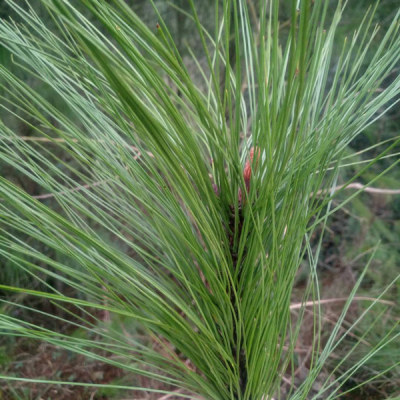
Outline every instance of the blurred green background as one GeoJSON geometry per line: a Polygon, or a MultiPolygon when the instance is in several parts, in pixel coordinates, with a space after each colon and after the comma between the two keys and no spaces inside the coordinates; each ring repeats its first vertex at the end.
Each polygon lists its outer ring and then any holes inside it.
{"type": "MultiPolygon", "coordinates": [[[[344,208],[330,218],[324,237],[319,267],[323,298],[345,298],[366,264],[374,246],[380,244],[363,283],[359,296],[376,297],[400,272],[400,194],[363,193],[346,204],[344,208]]],[[[119,383],[143,385],[153,385],[136,377],[128,376],[110,367],[88,362],[78,357],[45,344],[32,343],[24,339],[0,338],[0,373],[32,378],[40,376],[55,380],[84,381],[99,383],[119,383]]],[[[339,184],[360,171],[365,166],[365,162],[381,153],[392,139],[400,135],[400,107],[395,105],[385,116],[365,130],[346,150],[352,165],[343,169],[339,184]],[[382,142],[386,142],[361,154],[357,152],[382,142]]],[[[111,399],[134,398],[114,390],[92,390],[83,388],[42,385],[0,381],[0,399],[111,399]]],[[[353,356],[359,357],[371,346],[379,341],[392,325],[385,322],[398,320],[400,315],[400,284],[396,283],[386,295],[385,299],[393,302],[393,306],[383,305],[368,315],[358,327],[358,335],[371,327],[369,338],[353,356]]],[[[192,28],[192,22],[165,1],[157,0],[156,4],[169,25],[178,47],[191,67],[188,46],[197,54],[201,54],[201,45],[192,28]]],[[[390,373],[348,395],[348,399],[386,399],[400,394],[400,366],[390,373]]],[[[370,379],[400,359],[400,343],[393,343],[357,373],[351,384],[370,379]]],[[[349,0],[337,39],[338,49],[346,36],[350,34],[360,22],[368,7],[377,5],[375,0],[349,0]]],[[[37,288],[39,283],[34,283],[30,276],[0,257],[0,282],[4,284],[37,288]]],[[[400,6],[399,0],[382,0],[374,17],[383,33],[400,6]]],[[[8,166],[0,164],[1,174],[26,190],[30,194],[41,195],[40,189],[8,166]]],[[[23,136],[35,136],[35,131],[12,114],[13,110],[0,109],[1,119],[23,136]]],[[[157,19],[148,0],[131,0],[132,8],[151,26],[156,26],[157,19]]],[[[355,180],[364,185],[394,162],[399,155],[379,161],[355,180]]],[[[400,168],[396,167],[374,183],[374,187],[385,189],[400,189],[400,168]]],[[[207,28],[213,29],[213,0],[197,0],[198,11],[207,28]]],[[[57,105],[58,99],[37,80],[24,75],[26,82],[57,105]]],[[[331,329],[343,303],[337,302],[326,308],[326,330],[331,329]]],[[[307,272],[306,265],[300,269],[293,300],[300,299],[307,272]]],[[[355,303],[346,321],[350,325],[369,304],[361,301],[355,303]]],[[[298,354],[298,383],[307,373],[307,352],[298,354]]],[[[0,48],[0,64],[15,71],[13,60],[4,48],[0,48]]],[[[0,18],[13,18],[12,12],[4,0],[0,0],[0,18]]],[[[29,315],[11,304],[3,306],[15,316],[29,319],[29,315]]],[[[298,344],[305,349],[310,345],[310,333],[306,326],[298,344]]],[[[46,19],[46,14],[39,0],[31,0],[30,3],[38,14],[46,19]]],[[[30,306],[42,300],[19,294],[18,301],[30,306]]],[[[61,312],[49,303],[37,305],[45,312],[61,312]]],[[[172,3],[188,12],[190,8],[186,0],[177,0],[172,3]]],[[[336,199],[337,205],[354,192],[349,189],[336,199]]],[[[54,322],[43,318],[42,325],[51,324],[51,328],[63,331],[63,326],[54,326],[54,322]]],[[[0,291],[0,296],[11,302],[16,300],[14,296],[0,291]]],[[[353,344],[351,338],[340,349],[345,353],[353,344]]],[[[282,1],[282,22],[285,21],[286,1],[282,1]]],[[[41,248],[42,252],[56,259],[60,256],[49,253],[49,249],[41,248]]],[[[400,73],[400,65],[393,70],[393,77],[400,73]]],[[[390,153],[400,153],[400,145],[390,153]]],[[[193,64],[191,69],[196,78],[196,69],[193,64]]],[[[258,0],[248,1],[257,7],[258,0]]],[[[50,204],[51,198],[42,201],[50,204]]],[[[375,46],[379,45],[379,33],[375,46]]],[[[80,334],[79,329],[72,334],[80,334]]],[[[340,351],[335,356],[340,359],[340,351]]],[[[60,285],[57,281],[50,284],[60,285]]],[[[337,1],[331,1],[333,7],[337,1]]]]}

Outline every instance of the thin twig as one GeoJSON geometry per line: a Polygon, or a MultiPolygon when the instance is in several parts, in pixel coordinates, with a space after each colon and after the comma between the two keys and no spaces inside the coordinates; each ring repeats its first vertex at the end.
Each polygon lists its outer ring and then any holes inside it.
{"type": "Polygon", "coordinates": [[[91,184],[87,184],[78,186],[73,188],[58,192],[54,193],[48,193],[40,195],[36,195],[32,196],[33,198],[42,200],[69,193],[79,191],[86,189],[89,189],[94,187],[99,186],[102,184],[109,182],[111,180],[107,179],[109,180],[106,180],[95,182],[91,184]]]}
{"type": "MultiPolygon", "coordinates": [[[[340,298],[324,299],[321,300],[315,301],[308,301],[304,303],[294,303],[290,305],[290,310],[299,309],[302,307],[306,307],[313,306],[319,304],[326,304],[340,302],[344,302],[348,300],[348,298],[344,297],[340,298]]],[[[386,300],[382,300],[374,298],[362,296],[357,296],[352,299],[355,301],[375,301],[380,303],[383,304],[394,306],[395,304],[394,302],[386,300]]]]}
{"type": "MultiPolygon", "coordinates": [[[[385,189],[372,187],[368,187],[359,183],[352,183],[347,186],[346,189],[364,189],[364,191],[369,193],[388,194],[400,194],[400,189],[385,189]]],[[[346,185],[342,185],[337,187],[337,191],[338,190],[346,185]]]]}
{"type": "Polygon", "coordinates": [[[167,394],[159,398],[158,400],[166,400],[178,393],[182,393],[182,389],[179,389],[177,390],[172,393],[167,394]]]}
{"type": "MultiPolygon", "coordinates": [[[[364,190],[365,192],[379,194],[392,194],[390,195],[400,194],[400,189],[391,189],[379,188],[367,186],[357,182],[355,182],[348,185],[342,185],[336,186],[333,190],[333,192],[336,192],[343,188],[347,189],[351,189],[364,190]]],[[[331,190],[329,189],[323,189],[317,192],[318,196],[320,194],[326,193],[331,190]]]]}
{"type": "Polygon", "coordinates": [[[90,397],[90,400],[93,400],[95,395],[97,394],[97,390],[93,392],[90,397]]]}

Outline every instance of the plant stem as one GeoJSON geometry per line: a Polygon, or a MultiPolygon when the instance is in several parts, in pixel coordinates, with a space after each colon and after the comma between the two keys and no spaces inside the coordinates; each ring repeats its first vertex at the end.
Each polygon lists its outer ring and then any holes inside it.
{"type": "Polygon", "coordinates": [[[233,338],[232,349],[233,359],[238,360],[239,374],[239,379],[240,395],[239,393],[235,395],[235,399],[242,398],[246,390],[247,384],[247,370],[245,349],[243,347],[243,340],[242,338],[238,344],[238,333],[241,328],[239,324],[239,312],[238,305],[240,300],[237,289],[240,287],[241,272],[241,265],[238,265],[238,258],[237,249],[235,243],[235,237],[239,240],[242,233],[243,219],[243,214],[241,206],[239,206],[238,215],[239,220],[237,224],[235,222],[235,211],[233,207],[231,207],[231,216],[229,222],[229,233],[228,231],[229,238],[230,252],[232,260],[232,265],[234,273],[238,268],[237,275],[237,285],[236,292],[232,286],[230,289],[230,298],[234,314],[233,317],[233,338]]]}

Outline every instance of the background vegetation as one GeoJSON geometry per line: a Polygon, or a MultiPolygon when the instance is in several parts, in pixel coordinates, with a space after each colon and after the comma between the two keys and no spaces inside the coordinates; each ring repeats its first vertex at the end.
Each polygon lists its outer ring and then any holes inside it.
{"type": "MultiPolygon", "coordinates": [[[[358,296],[374,298],[397,276],[400,263],[400,195],[385,189],[400,189],[400,170],[397,166],[376,182],[373,186],[384,190],[363,193],[349,201],[344,208],[329,218],[318,262],[318,272],[322,285],[321,297],[337,300],[324,306],[324,322],[328,331],[339,317],[343,302],[362,272],[373,247],[380,243],[363,280],[358,296]]],[[[148,378],[143,378],[97,361],[89,363],[84,358],[50,344],[40,344],[28,338],[0,337],[0,370],[2,375],[9,374],[33,379],[43,377],[47,379],[77,382],[128,384],[164,389],[170,388],[148,378]]],[[[160,398],[161,395],[125,392],[117,389],[37,384],[33,382],[14,382],[0,381],[0,399],[89,399],[160,398]]],[[[381,153],[388,142],[399,137],[400,125],[400,113],[397,105],[375,124],[369,127],[348,146],[346,154],[354,165],[339,176],[339,184],[361,171],[366,162],[381,153]],[[367,152],[357,153],[368,147],[367,152]]],[[[374,309],[359,325],[353,339],[362,341],[355,356],[359,356],[373,346],[387,334],[393,325],[384,322],[400,319],[400,283],[398,282],[385,295],[386,303],[374,309]],[[362,334],[369,329],[368,341],[362,340],[362,334]]],[[[178,48],[184,56],[190,57],[189,46],[195,54],[201,46],[193,32],[192,22],[174,8],[168,7],[164,1],[157,1],[158,8],[171,26],[178,48]]],[[[11,304],[16,302],[51,313],[58,313],[59,318],[79,318],[79,310],[57,309],[51,302],[22,293],[14,294],[0,292],[1,296],[10,303],[3,306],[5,311],[29,321],[30,313],[11,304]]],[[[400,365],[347,397],[353,399],[386,399],[400,395],[400,365]]],[[[384,352],[373,358],[356,373],[349,385],[370,379],[400,359],[400,345],[394,341],[384,352]]],[[[311,323],[313,316],[306,313],[296,351],[296,384],[300,385],[308,372],[313,335],[311,323]]],[[[5,285],[18,286],[40,290],[47,282],[32,281],[30,274],[14,267],[13,262],[1,257],[0,282],[5,285]]],[[[21,176],[18,171],[6,164],[0,164],[1,174],[31,194],[42,198],[44,202],[52,203],[53,199],[34,182],[21,176]]],[[[371,0],[356,1],[350,0],[339,33],[343,39],[360,21],[368,6],[376,4],[371,0]]],[[[383,29],[389,25],[399,6],[396,0],[382,1],[375,16],[383,29]]],[[[35,137],[35,131],[27,123],[22,123],[7,110],[1,110],[1,119],[23,136],[35,137]]],[[[149,26],[156,26],[157,18],[148,1],[134,1],[133,8],[149,26]]],[[[365,184],[394,162],[391,158],[381,160],[357,178],[357,182],[365,184]]],[[[43,314],[42,326],[78,337],[83,334],[82,330],[49,319],[43,314]]],[[[41,93],[57,107],[63,107],[42,82],[26,76],[26,83],[41,93]]],[[[307,272],[305,267],[299,271],[292,300],[294,305],[302,299],[307,272]]],[[[361,300],[353,304],[343,326],[350,326],[369,305],[361,300]]],[[[111,323],[118,327],[118,321],[109,321],[107,313],[93,310],[92,322],[99,325],[111,323]]],[[[73,262],[45,247],[38,247],[48,257],[66,264],[73,262]]],[[[12,59],[6,49],[0,48],[1,64],[13,69],[12,59]]],[[[336,352],[337,360],[348,352],[353,344],[351,336],[336,352]]],[[[205,3],[199,9],[202,21],[214,9],[205,3]]],[[[14,15],[6,5],[0,2],[1,18],[7,18],[14,15]]],[[[349,197],[349,189],[335,200],[339,203],[349,197]]],[[[351,357],[337,373],[351,367],[351,357]]],[[[174,3],[185,10],[187,2],[181,0],[174,3]]],[[[311,241],[312,246],[318,247],[318,233],[311,241]]],[[[62,282],[56,282],[57,289],[61,292],[65,289],[62,282]]],[[[131,332],[140,328],[134,326],[124,326],[131,332]]],[[[281,23],[285,23],[285,10],[283,9],[281,23]]],[[[335,57],[339,57],[340,46],[340,39],[335,57]]],[[[373,57],[375,48],[371,48],[369,57],[373,57]]],[[[399,74],[400,65],[392,73],[399,74]]],[[[68,157],[59,153],[67,163],[68,157]]],[[[400,146],[393,153],[400,153],[400,146]]],[[[209,21],[211,26],[213,19],[210,15],[209,21]]],[[[319,391],[317,380],[315,391],[319,391]]],[[[20,240],[30,240],[22,236],[20,240]]],[[[156,341],[153,346],[158,350],[156,341]]]]}

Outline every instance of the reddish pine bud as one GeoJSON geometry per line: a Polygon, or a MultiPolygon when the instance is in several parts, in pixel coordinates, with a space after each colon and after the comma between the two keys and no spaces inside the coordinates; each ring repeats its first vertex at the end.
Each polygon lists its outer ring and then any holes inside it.
{"type": "Polygon", "coordinates": [[[256,168],[260,157],[260,151],[261,150],[257,149],[257,159],[254,165],[253,164],[254,160],[254,147],[252,147],[250,151],[250,160],[247,160],[244,168],[243,175],[247,191],[249,191],[250,187],[250,183],[252,171],[252,166],[254,166],[254,168],[256,168]]]}

